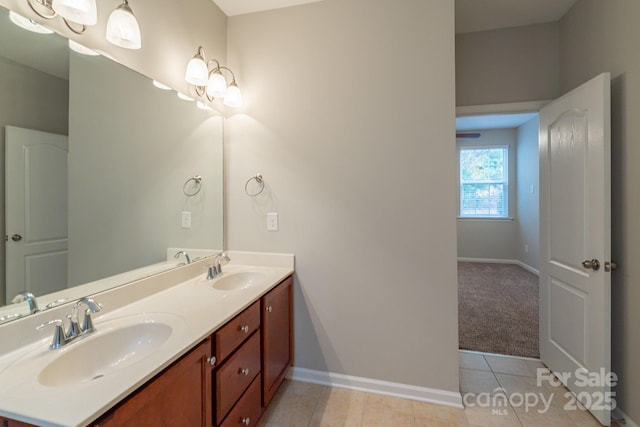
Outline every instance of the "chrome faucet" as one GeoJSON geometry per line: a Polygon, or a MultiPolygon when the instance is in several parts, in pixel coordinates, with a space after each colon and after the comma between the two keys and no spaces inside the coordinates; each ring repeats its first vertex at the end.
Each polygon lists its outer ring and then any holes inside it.
{"type": "Polygon", "coordinates": [[[39,311],[40,311],[38,307],[36,299],[33,293],[24,291],[13,298],[12,303],[13,304],[19,303],[25,301],[27,302],[29,309],[31,315],[39,311]]]}
{"type": "Polygon", "coordinates": [[[212,280],[219,276],[223,274],[222,270],[221,261],[223,260],[228,262],[232,260],[225,254],[227,253],[222,252],[214,257],[214,265],[208,265],[207,280],[212,280]]]}
{"type": "Polygon", "coordinates": [[[78,333],[81,335],[90,333],[95,331],[91,317],[91,313],[95,313],[100,311],[101,309],[100,305],[95,302],[92,298],[87,297],[83,297],[74,304],[70,318],[71,328],[75,325],[79,325],[78,312],[83,303],[87,308],[84,313],[84,317],[82,325],[78,329],[78,333]]]}
{"type": "Polygon", "coordinates": [[[39,330],[51,325],[55,326],[53,338],[49,348],[53,350],[62,347],[75,339],[95,331],[90,314],[100,311],[101,307],[91,298],[87,297],[83,297],[73,305],[71,314],[66,317],[69,319],[69,327],[65,332],[63,320],[55,319],[37,326],[36,329],[39,330]],[[82,327],[79,327],[78,312],[83,304],[87,306],[85,313],[82,327]]]}
{"type": "Polygon", "coordinates": [[[175,260],[176,259],[177,259],[181,256],[179,255],[184,255],[184,256],[186,260],[186,264],[190,264],[191,262],[190,257],[186,251],[183,250],[178,252],[174,255],[175,260]]]}

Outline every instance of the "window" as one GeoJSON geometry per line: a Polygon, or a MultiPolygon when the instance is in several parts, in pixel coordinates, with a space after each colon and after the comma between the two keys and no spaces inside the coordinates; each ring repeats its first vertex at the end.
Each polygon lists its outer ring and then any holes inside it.
{"type": "Polygon", "coordinates": [[[460,217],[467,218],[479,217],[484,218],[508,218],[508,147],[503,147],[460,147],[459,152],[459,167],[460,217]]]}

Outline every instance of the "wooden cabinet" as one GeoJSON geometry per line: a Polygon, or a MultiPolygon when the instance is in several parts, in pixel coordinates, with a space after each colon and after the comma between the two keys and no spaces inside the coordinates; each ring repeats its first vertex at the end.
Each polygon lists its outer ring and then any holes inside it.
{"type": "MultiPolygon", "coordinates": [[[[256,425],[260,417],[284,379],[287,370],[292,364],[293,329],[292,325],[293,279],[288,277],[264,296],[224,325],[212,335],[94,422],[93,427],[200,426],[243,427],[256,425]]],[[[27,423],[0,418],[0,427],[31,427],[27,423]]]]}
{"type": "Polygon", "coordinates": [[[293,283],[293,278],[289,277],[263,297],[261,302],[262,312],[262,386],[263,390],[262,397],[263,407],[267,407],[273,396],[283,381],[288,368],[292,365],[293,353],[292,349],[293,337],[292,319],[293,283]]]}
{"type": "Polygon", "coordinates": [[[209,338],[203,342],[140,389],[93,424],[94,427],[112,427],[133,426],[137,427],[180,426],[197,426],[210,427],[212,422],[211,391],[211,366],[208,360],[211,355],[212,340],[209,338]]]}

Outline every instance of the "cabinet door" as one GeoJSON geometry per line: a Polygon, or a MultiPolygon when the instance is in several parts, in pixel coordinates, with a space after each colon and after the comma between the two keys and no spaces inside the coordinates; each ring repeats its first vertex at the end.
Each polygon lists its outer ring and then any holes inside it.
{"type": "Polygon", "coordinates": [[[289,277],[279,285],[262,298],[262,322],[263,332],[262,339],[263,359],[262,364],[263,392],[262,399],[263,407],[267,406],[280,385],[284,379],[287,369],[292,363],[292,288],[293,278],[289,277]]]}
{"type": "Polygon", "coordinates": [[[95,427],[133,426],[137,427],[182,426],[195,426],[210,427],[212,423],[211,390],[211,366],[207,360],[211,355],[211,337],[195,348],[189,353],[164,371],[94,424],[95,427]]]}
{"type": "Polygon", "coordinates": [[[36,427],[31,424],[26,423],[19,421],[4,418],[0,417],[0,426],[3,427],[36,427]]]}

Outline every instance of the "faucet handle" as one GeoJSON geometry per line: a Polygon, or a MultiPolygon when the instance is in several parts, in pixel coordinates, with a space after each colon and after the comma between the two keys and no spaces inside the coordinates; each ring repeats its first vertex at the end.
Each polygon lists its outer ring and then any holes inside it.
{"type": "Polygon", "coordinates": [[[59,319],[55,319],[48,322],[41,324],[36,327],[36,330],[39,330],[51,325],[55,325],[54,335],[51,343],[49,347],[51,349],[55,349],[59,348],[65,344],[68,340],[62,325],[63,325],[63,321],[59,319]]]}
{"type": "Polygon", "coordinates": [[[81,333],[87,333],[94,332],[95,330],[92,319],[91,314],[92,312],[88,307],[85,311],[85,313],[83,323],[80,329],[81,333]]]}
{"type": "Polygon", "coordinates": [[[70,314],[66,316],[69,321],[69,326],[66,333],[66,338],[69,339],[74,338],[80,335],[81,331],[78,323],[77,316],[72,316],[74,315],[70,314]]]}
{"type": "Polygon", "coordinates": [[[214,266],[212,265],[208,265],[207,268],[207,273],[206,280],[213,280],[217,274],[216,275],[216,270],[214,266]]]}

